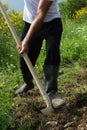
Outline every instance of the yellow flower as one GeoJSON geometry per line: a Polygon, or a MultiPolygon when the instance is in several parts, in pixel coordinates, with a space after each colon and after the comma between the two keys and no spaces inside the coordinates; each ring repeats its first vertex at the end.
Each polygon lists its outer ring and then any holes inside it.
{"type": "MultiPolygon", "coordinates": [[[[23,25],[22,16],[23,14],[21,12],[15,11],[13,11],[9,13],[9,16],[10,20],[12,23],[16,30],[16,31],[20,32],[23,25]]],[[[9,30],[8,32],[8,26],[2,15],[0,15],[0,22],[1,20],[0,25],[0,30],[5,36],[10,36],[11,35],[9,30]],[[5,35],[5,34],[6,34],[7,35],[5,35]]]]}
{"type": "Polygon", "coordinates": [[[87,16],[87,7],[84,7],[80,9],[74,12],[76,13],[73,14],[73,18],[75,19],[79,19],[83,18],[86,14],[87,16]]]}

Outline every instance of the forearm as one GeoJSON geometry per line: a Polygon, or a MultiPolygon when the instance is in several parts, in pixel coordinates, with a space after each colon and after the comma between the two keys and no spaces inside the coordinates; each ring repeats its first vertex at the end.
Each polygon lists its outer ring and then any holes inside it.
{"type": "Polygon", "coordinates": [[[43,16],[40,16],[38,14],[32,23],[27,33],[25,38],[24,39],[24,40],[27,44],[31,38],[39,31],[42,26],[44,18],[43,16]]]}

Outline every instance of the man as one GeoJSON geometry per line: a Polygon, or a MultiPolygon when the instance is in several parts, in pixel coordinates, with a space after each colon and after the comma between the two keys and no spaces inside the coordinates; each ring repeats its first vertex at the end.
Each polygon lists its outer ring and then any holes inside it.
{"type": "MultiPolygon", "coordinates": [[[[23,33],[22,32],[21,45],[19,46],[17,46],[19,54],[21,54],[25,52],[27,53],[34,67],[42,46],[42,42],[44,38],[46,41],[46,60],[45,58],[43,69],[45,77],[46,85],[46,91],[48,95],[52,101],[53,107],[56,108],[60,107],[60,106],[65,104],[65,101],[57,97],[56,92],[57,94],[57,81],[58,73],[60,62],[60,49],[59,51],[61,37],[62,31],[62,25],[60,15],[58,8],[58,5],[57,0],[24,0],[24,12],[23,19],[25,22],[23,33]]],[[[25,82],[23,86],[17,90],[15,94],[19,94],[27,91],[35,87],[32,81],[32,76],[23,58],[21,56],[20,58],[20,66],[22,73],[24,81],[25,82]]]]}

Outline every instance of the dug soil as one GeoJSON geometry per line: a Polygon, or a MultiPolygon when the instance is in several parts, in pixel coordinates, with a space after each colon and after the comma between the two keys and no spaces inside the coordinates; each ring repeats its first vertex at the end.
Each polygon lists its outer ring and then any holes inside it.
{"type": "Polygon", "coordinates": [[[87,92],[85,91],[80,91],[80,88],[83,87],[84,90],[86,88],[82,86],[85,86],[87,87],[87,71],[86,67],[84,67],[77,76],[77,80],[76,84],[70,86],[70,83],[69,86],[65,84],[64,86],[65,87],[61,86],[62,90],[63,88],[68,89],[72,89],[69,87],[74,87],[74,86],[78,88],[78,91],[75,93],[73,93],[70,95],[66,93],[63,98],[66,102],[66,106],[61,108],[62,109],[55,110],[55,114],[45,115],[42,114],[40,110],[46,106],[40,94],[38,89],[33,90],[21,95],[14,97],[14,103],[11,108],[12,115],[14,120],[15,126],[14,130],[87,130],[87,92]]]}

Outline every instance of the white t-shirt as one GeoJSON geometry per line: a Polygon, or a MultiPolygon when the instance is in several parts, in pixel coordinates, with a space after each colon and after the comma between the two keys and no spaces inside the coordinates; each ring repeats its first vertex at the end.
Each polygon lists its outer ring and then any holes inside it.
{"type": "MultiPolygon", "coordinates": [[[[32,22],[36,15],[38,5],[39,1],[40,0],[24,0],[24,9],[23,20],[29,23],[33,23],[32,22]]],[[[58,4],[57,0],[51,0],[49,1],[53,1],[53,2],[47,13],[46,18],[45,16],[44,22],[47,22],[53,20],[55,18],[59,18],[60,16],[59,7],[58,9],[58,4]]]]}

